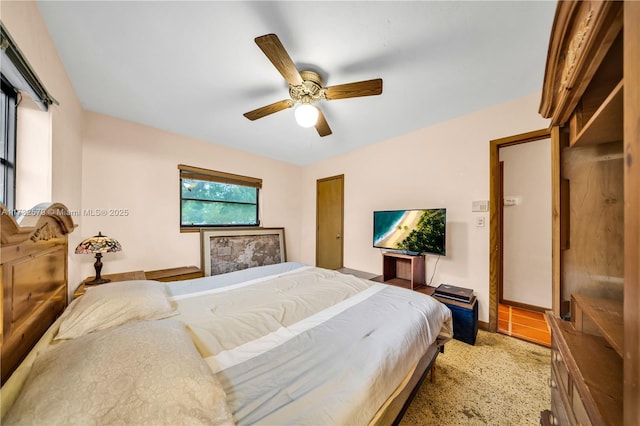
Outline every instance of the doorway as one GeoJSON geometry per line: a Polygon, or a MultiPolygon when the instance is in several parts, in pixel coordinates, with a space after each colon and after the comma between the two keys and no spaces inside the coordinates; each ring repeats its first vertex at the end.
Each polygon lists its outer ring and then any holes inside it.
{"type": "Polygon", "coordinates": [[[504,331],[505,311],[508,316],[509,335],[514,326],[511,321],[521,317],[514,312],[529,314],[538,319],[546,330],[543,312],[551,308],[554,303],[553,257],[552,250],[552,231],[556,219],[553,215],[554,182],[558,181],[555,177],[557,169],[554,165],[558,154],[553,145],[549,129],[545,129],[490,141],[490,264],[489,331],[499,331],[499,321],[504,331]]]}
{"type": "Polygon", "coordinates": [[[343,267],[343,235],[344,213],[344,175],[338,175],[317,180],[316,217],[317,232],[316,237],[316,266],[328,269],[338,269],[343,267]]]}

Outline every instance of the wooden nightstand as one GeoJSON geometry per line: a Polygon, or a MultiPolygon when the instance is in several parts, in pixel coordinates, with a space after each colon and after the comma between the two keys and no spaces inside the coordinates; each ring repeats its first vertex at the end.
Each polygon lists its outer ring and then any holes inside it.
{"type": "Polygon", "coordinates": [[[145,272],[146,279],[151,280],[155,280],[165,282],[184,280],[204,277],[204,272],[195,266],[188,266],[186,267],[182,267],[159,270],[149,271],[145,272]]]}
{"type": "MultiPolygon", "coordinates": [[[[204,277],[203,272],[198,268],[194,266],[188,266],[186,267],[181,267],[150,271],[134,271],[107,275],[103,275],[103,278],[109,279],[113,282],[133,280],[154,280],[164,282],[184,280],[204,277]]],[[[87,288],[95,286],[96,285],[86,285],[86,282],[93,280],[95,277],[87,277],[81,284],[74,293],[74,299],[84,294],[87,288]]]]}
{"type": "MultiPolygon", "coordinates": [[[[145,271],[131,271],[133,272],[128,272],[105,275],[102,276],[103,278],[112,280],[110,282],[126,281],[131,280],[146,280],[145,271]]],[[[97,286],[95,285],[86,285],[85,283],[94,279],[93,276],[85,279],[77,289],[74,293],[74,299],[84,294],[87,288],[97,286]]],[[[105,285],[103,284],[97,284],[100,285],[105,285]]]]}

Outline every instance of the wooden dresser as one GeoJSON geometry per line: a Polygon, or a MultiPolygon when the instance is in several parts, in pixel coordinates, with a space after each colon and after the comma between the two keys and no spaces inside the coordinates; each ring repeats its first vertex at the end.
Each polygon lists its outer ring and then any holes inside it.
{"type": "Polygon", "coordinates": [[[552,335],[551,408],[541,414],[541,424],[576,425],[640,425],[640,333],[638,309],[640,302],[640,135],[640,2],[559,1],[550,39],[540,111],[541,115],[551,119],[554,191],[553,196],[553,280],[554,296],[553,311],[546,312],[552,335]]]}
{"type": "Polygon", "coordinates": [[[543,413],[542,424],[575,425],[622,425],[623,407],[622,352],[623,338],[622,303],[615,301],[574,294],[571,301],[573,310],[570,322],[557,319],[550,311],[546,315],[551,328],[552,336],[551,362],[552,368],[550,382],[552,401],[552,410],[543,413]]]}

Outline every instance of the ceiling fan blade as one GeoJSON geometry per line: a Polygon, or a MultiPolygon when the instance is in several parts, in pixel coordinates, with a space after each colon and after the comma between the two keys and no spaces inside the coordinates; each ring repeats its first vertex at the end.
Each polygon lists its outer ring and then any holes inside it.
{"type": "Polygon", "coordinates": [[[318,109],[319,113],[317,122],[316,123],[315,127],[321,137],[327,136],[332,134],[332,132],[328,124],[324,115],[320,109],[318,109]]]}
{"type": "Polygon", "coordinates": [[[274,103],[251,111],[243,114],[247,118],[252,121],[283,110],[292,107],[295,103],[291,100],[283,100],[274,103]]]}
{"type": "Polygon", "coordinates": [[[303,80],[295,65],[277,36],[274,34],[268,34],[255,38],[255,42],[275,67],[282,75],[287,82],[291,85],[297,86],[302,84],[303,80]]]}
{"type": "Polygon", "coordinates": [[[332,86],[325,88],[325,95],[327,100],[331,100],[358,97],[378,95],[382,94],[382,79],[373,79],[364,81],[332,86]]]}

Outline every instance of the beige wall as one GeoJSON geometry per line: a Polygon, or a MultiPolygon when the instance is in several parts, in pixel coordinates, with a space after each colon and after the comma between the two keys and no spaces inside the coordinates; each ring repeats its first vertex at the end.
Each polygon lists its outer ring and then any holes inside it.
{"type": "MultiPolygon", "coordinates": [[[[488,323],[489,265],[488,213],[471,213],[472,200],[489,200],[489,141],[500,138],[547,127],[548,123],[537,112],[540,97],[537,93],[363,148],[345,155],[305,167],[303,174],[302,203],[302,262],[315,263],[315,187],[317,179],[338,174],[345,175],[344,266],[379,274],[383,273],[381,251],[372,247],[372,214],[373,210],[443,207],[447,209],[447,255],[439,259],[431,285],[446,283],[474,289],[479,301],[479,319],[488,323]],[[486,227],[476,227],[474,219],[479,216],[485,216],[486,227]]],[[[429,255],[427,259],[427,280],[433,275],[437,257],[429,255]]]]}
{"type": "Polygon", "coordinates": [[[16,164],[20,166],[16,167],[16,196],[15,205],[16,209],[23,210],[29,209],[46,200],[52,200],[52,163],[51,112],[42,110],[30,97],[24,96],[19,103],[17,114],[19,118],[17,121],[16,138],[19,143],[19,148],[16,153],[16,164]]]}
{"type": "Polygon", "coordinates": [[[506,198],[515,198],[518,202],[514,205],[505,205],[503,217],[504,264],[503,273],[503,296],[506,300],[552,309],[552,253],[551,158],[551,139],[544,139],[537,141],[499,148],[499,156],[504,165],[504,194],[506,198]]]}
{"type": "MultiPolygon", "coordinates": [[[[47,164],[51,166],[45,173],[50,183],[44,183],[51,188],[38,188],[41,194],[50,193],[52,200],[64,203],[71,210],[79,209],[81,205],[82,170],[81,165],[82,139],[82,108],[35,2],[31,1],[0,1],[0,16],[7,29],[46,88],[60,104],[49,107],[49,132],[50,137],[47,164]]],[[[79,263],[73,255],[69,255],[69,282],[71,286],[80,279],[79,263]]],[[[70,253],[79,242],[81,233],[77,230],[69,236],[70,253]]],[[[74,222],[82,228],[82,217],[74,218],[74,222]]]]}
{"type": "MultiPolygon", "coordinates": [[[[97,114],[83,111],[34,2],[2,1],[0,9],[3,21],[43,82],[61,105],[51,107],[51,197],[74,210],[105,209],[129,209],[127,217],[94,217],[85,215],[74,218],[79,227],[70,237],[71,251],[82,238],[101,232],[121,240],[124,252],[106,256],[104,273],[140,269],[151,269],[199,263],[199,237],[195,234],[180,234],[178,224],[178,183],[177,164],[181,163],[264,178],[264,187],[260,194],[263,226],[285,226],[289,259],[313,264],[315,260],[315,179],[338,174],[345,174],[345,266],[381,273],[381,255],[372,245],[372,211],[378,209],[447,207],[447,256],[440,259],[432,284],[445,282],[475,289],[480,303],[480,320],[488,321],[488,227],[475,227],[474,220],[480,213],[471,213],[471,200],[488,200],[488,144],[490,140],[546,127],[548,123],[537,114],[539,94],[535,94],[373,145],[345,155],[301,168],[291,165],[97,114]]],[[[69,258],[71,291],[83,276],[92,275],[92,258],[73,254],[69,258]]],[[[428,256],[427,277],[434,273],[435,257],[428,256]]]]}
{"type": "MultiPolygon", "coordinates": [[[[284,227],[288,260],[300,260],[300,204],[297,196],[302,190],[300,184],[301,169],[297,166],[171,133],[96,113],[86,111],[84,119],[82,198],[84,238],[101,232],[118,240],[124,248],[122,252],[105,254],[103,274],[135,270],[149,270],[200,264],[200,242],[198,233],[179,233],[179,176],[177,165],[183,164],[255,177],[263,178],[263,187],[260,191],[261,225],[267,227],[284,227]],[[92,216],[87,212],[100,209],[128,211],[126,216],[92,216]]],[[[93,275],[93,258],[83,255],[83,276],[93,275]]]]}

